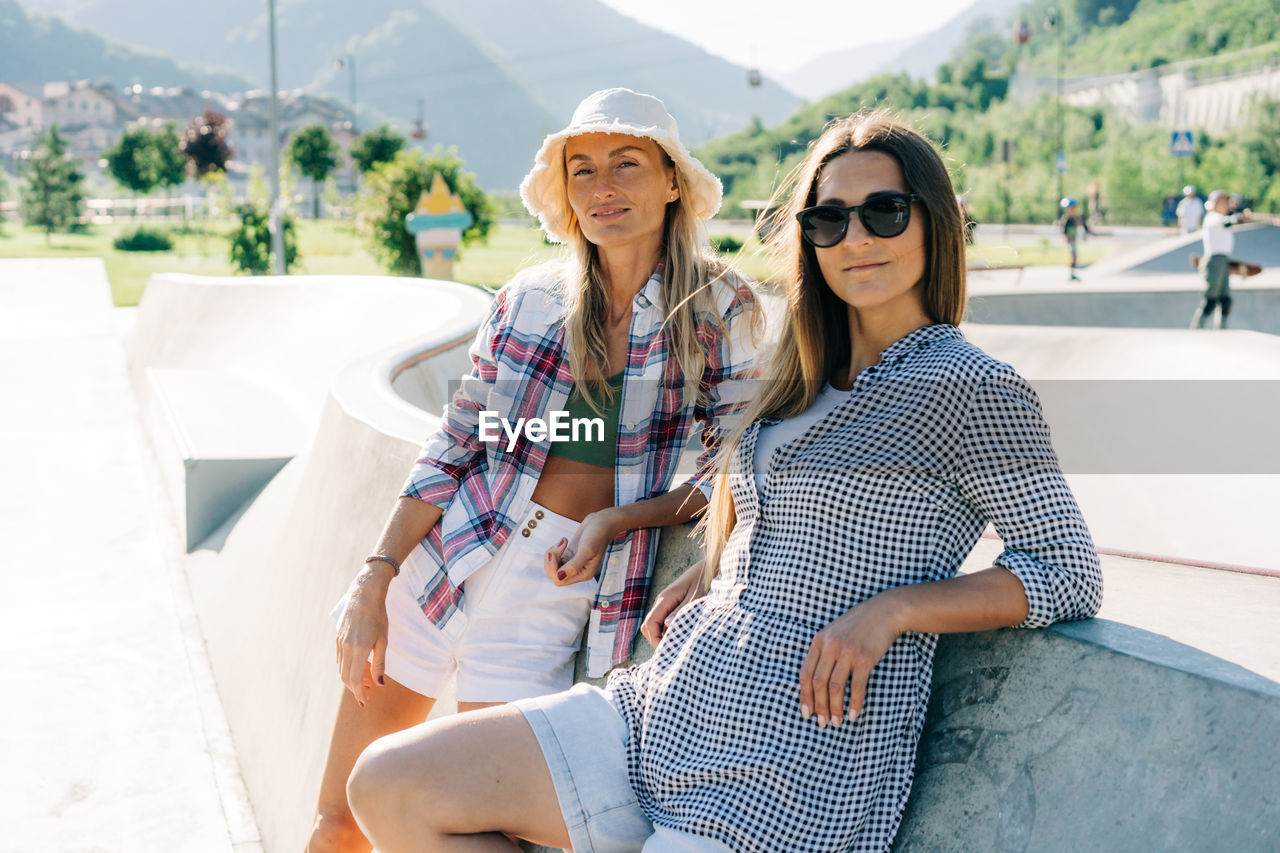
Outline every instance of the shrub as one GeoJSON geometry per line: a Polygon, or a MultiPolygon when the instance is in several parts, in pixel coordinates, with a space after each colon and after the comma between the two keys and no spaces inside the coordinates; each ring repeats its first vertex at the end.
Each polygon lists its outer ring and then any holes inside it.
{"type": "Polygon", "coordinates": [[[744,241],[735,237],[727,235],[714,235],[709,238],[712,248],[718,253],[722,255],[736,254],[744,247],[744,241]]]}
{"type": "Polygon", "coordinates": [[[372,244],[373,255],[394,274],[416,276],[423,271],[413,235],[407,229],[405,219],[414,209],[422,193],[429,190],[435,173],[440,172],[451,191],[457,195],[473,218],[472,224],[462,233],[461,245],[468,245],[486,237],[494,221],[492,206],[487,196],[475,183],[473,175],[463,171],[463,162],[453,150],[445,151],[438,145],[432,154],[426,154],[419,149],[402,150],[390,161],[377,166],[367,175],[365,191],[360,202],[360,221],[372,244]]]}
{"type": "Polygon", "coordinates": [[[113,241],[113,245],[116,250],[128,252],[152,252],[169,251],[173,249],[174,245],[172,238],[166,233],[157,229],[140,226],[119,236],[113,241]]]}
{"type": "MultiPolygon", "coordinates": [[[[271,270],[271,238],[268,213],[255,205],[245,203],[236,207],[234,212],[241,222],[230,232],[231,260],[239,272],[253,274],[268,274],[271,270]]],[[[282,224],[286,271],[296,262],[297,249],[294,225],[292,217],[282,217],[282,224]]]]}

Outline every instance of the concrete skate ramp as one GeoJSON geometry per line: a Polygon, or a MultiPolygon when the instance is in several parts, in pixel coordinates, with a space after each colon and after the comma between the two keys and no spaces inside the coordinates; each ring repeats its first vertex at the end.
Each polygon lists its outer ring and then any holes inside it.
{"type": "MultiPolygon", "coordinates": [[[[1202,569],[1108,557],[1106,619],[1037,633],[1009,631],[952,639],[942,645],[929,735],[922,746],[921,777],[903,832],[905,849],[1069,849],[1068,829],[1092,822],[1089,833],[1113,829],[1111,849],[1141,849],[1163,819],[1176,831],[1194,847],[1210,836],[1257,847],[1280,819],[1270,794],[1278,781],[1266,747],[1280,737],[1277,643],[1265,640],[1280,597],[1280,579],[1232,574],[1230,587],[1202,569]],[[1197,785],[1185,785],[1194,764],[1197,785]]],[[[247,506],[186,560],[189,580],[243,773],[268,853],[301,849],[311,817],[339,691],[333,664],[333,626],[328,614],[374,541],[424,435],[435,426],[445,377],[459,374],[465,361],[456,342],[479,322],[484,305],[468,303],[450,327],[412,345],[379,348],[380,321],[359,331],[368,348],[322,383],[317,368],[261,339],[240,342],[275,369],[295,364],[308,388],[325,387],[312,440],[247,506]]],[[[1260,380],[1278,377],[1275,342],[1262,335],[969,327],[968,336],[1039,381],[1107,375],[1121,369],[1130,379],[1197,364],[1197,378],[1238,371],[1260,380]],[[1183,346],[1199,347],[1184,362],[1172,358],[1183,346]]],[[[1120,499],[1103,479],[1094,484],[1071,477],[1100,544],[1183,547],[1160,521],[1166,512],[1182,512],[1174,526],[1203,528],[1184,552],[1245,561],[1276,555],[1262,540],[1264,508],[1277,506],[1273,484],[1241,500],[1247,483],[1187,483],[1185,497],[1170,496],[1167,479],[1125,481],[1120,499]],[[1133,533],[1125,524],[1137,512],[1151,514],[1133,533]]],[[[665,531],[659,557],[659,585],[689,564],[695,551],[685,527],[665,531]]],[[[169,364],[209,364],[207,357],[182,352],[180,337],[167,346],[136,346],[135,353],[163,353],[169,364]]],[[[194,319],[176,282],[169,298],[151,303],[194,319]]],[[[983,540],[969,564],[988,565],[998,543],[983,540]]],[[[325,360],[324,337],[296,341],[325,360]]],[[[275,337],[277,328],[264,322],[241,333],[275,337]]],[[[216,300],[197,283],[190,299],[210,306],[216,300]]],[[[390,297],[385,321],[406,312],[390,297]]],[[[139,316],[139,329],[158,329],[157,318],[139,316]]],[[[233,353],[234,343],[202,339],[233,353]]]]}
{"type": "MultiPolygon", "coordinates": [[[[272,478],[312,438],[331,379],[354,358],[398,342],[451,331],[450,345],[461,352],[472,330],[458,321],[487,303],[487,295],[464,285],[385,277],[217,278],[167,274],[151,278],[127,344],[134,384],[153,423],[166,484],[183,524],[187,549],[193,549],[272,478]]],[[[423,393],[436,392],[434,407],[438,410],[444,388],[426,384],[423,393]]]]}
{"type": "MultiPolygon", "coordinates": [[[[250,503],[225,522],[185,563],[199,620],[267,850],[299,850],[314,801],[338,693],[332,665],[333,628],[326,616],[375,538],[423,438],[436,423],[445,387],[418,377],[416,407],[395,393],[390,380],[409,364],[409,374],[460,375],[467,360],[465,351],[491,300],[485,292],[452,282],[370,277],[321,277],[273,279],[213,279],[177,275],[154,277],[139,308],[128,346],[135,389],[145,402],[155,391],[148,372],[165,369],[171,379],[221,370],[250,370],[260,384],[276,388],[305,426],[291,460],[250,503]]],[[[260,409],[245,410],[224,399],[187,412],[188,417],[212,422],[225,441],[254,443],[260,409]]],[[[173,454],[168,422],[153,418],[149,425],[162,468],[179,478],[183,461],[173,454]]],[[[174,511],[181,523],[181,499],[175,494],[174,511]]]]}
{"type": "MultiPolygon", "coordinates": [[[[1061,267],[1030,267],[1025,269],[970,272],[967,319],[973,323],[1124,328],[1187,329],[1201,300],[1205,284],[1189,263],[1190,255],[1203,253],[1200,237],[1194,234],[1171,237],[1118,256],[1106,258],[1082,270],[1082,281],[1067,283],[1061,267]]],[[[1251,223],[1234,228],[1237,248],[1232,257],[1264,265],[1264,273],[1246,280],[1234,275],[1230,282],[1233,299],[1230,328],[1280,334],[1280,227],[1263,223],[1251,223]]]]}
{"type": "MultiPolygon", "coordinates": [[[[966,319],[977,324],[1120,328],[1187,329],[1202,299],[1204,281],[1192,273],[1101,277],[1088,270],[1084,281],[1065,286],[1056,276],[1051,284],[1043,283],[1043,274],[1028,274],[1019,282],[1016,273],[1000,272],[970,274],[970,295],[966,319]]],[[[1237,276],[1230,282],[1233,301],[1229,327],[1280,335],[1280,269],[1271,269],[1243,284],[1237,276]]]]}
{"type": "MultiPolygon", "coordinates": [[[[1192,269],[1191,255],[1203,255],[1203,243],[1201,234],[1196,232],[1172,237],[1095,265],[1097,273],[1143,273],[1148,274],[1185,273],[1192,269]]],[[[1252,222],[1235,226],[1230,230],[1234,237],[1234,249],[1230,256],[1238,260],[1259,264],[1266,268],[1280,267],[1280,227],[1268,223],[1252,222]]]]}
{"type": "Polygon", "coordinates": [[[1066,329],[1058,327],[1006,327],[971,325],[964,330],[973,342],[1019,369],[1038,389],[1060,459],[1099,547],[1193,560],[1280,569],[1280,549],[1273,534],[1275,509],[1280,501],[1280,338],[1244,331],[1203,333],[1188,330],[1108,329],[1066,329]]]}

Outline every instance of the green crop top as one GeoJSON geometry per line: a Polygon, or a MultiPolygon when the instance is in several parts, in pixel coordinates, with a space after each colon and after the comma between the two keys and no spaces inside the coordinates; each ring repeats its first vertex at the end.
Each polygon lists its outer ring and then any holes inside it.
{"type": "Polygon", "coordinates": [[[571,436],[566,440],[550,441],[549,455],[593,465],[610,468],[615,467],[621,403],[621,391],[624,372],[620,372],[606,380],[613,393],[613,401],[605,404],[603,415],[593,411],[580,393],[576,383],[571,391],[566,406],[569,421],[560,430],[571,436]],[[603,437],[598,423],[603,419],[603,437]],[[577,441],[572,437],[576,431],[577,441]]]}

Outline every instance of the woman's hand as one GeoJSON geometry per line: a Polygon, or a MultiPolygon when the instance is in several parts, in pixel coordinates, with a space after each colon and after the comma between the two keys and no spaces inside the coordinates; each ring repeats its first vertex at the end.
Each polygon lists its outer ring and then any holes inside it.
{"type": "Polygon", "coordinates": [[[699,560],[657,595],[640,628],[642,634],[655,650],[665,633],[669,617],[685,605],[699,598],[703,593],[700,582],[705,561],[699,560]]]}
{"type": "Polygon", "coordinates": [[[806,721],[815,713],[820,728],[829,723],[837,727],[844,718],[844,696],[847,685],[851,694],[847,718],[852,721],[862,710],[870,672],[902,632],[899,613],[890,596],[882,593],[858,604],[816,634],[800,671],[799,682],[800,712],[806,721]]]}
{"type": "Polygon", "coordinates": [[[387,563],[376,561],[365,565],[349,586],[345,608],[339,620],[336,641],[336,654],[340,679],[361,707],[365,705],[374,683],[383,684],[388,633],[388,621],[385,604],[388,587],[395,573],[387,563]]]}
{"type": "Polygon", "coordinates": [[[609,545],[621,529],[618,525],[619,521],[612,507],[588,514],[581,523],[571,539],[563,539],[544,554],[544,572],[558,587],[586,581],[596,577],[609,545]]]}

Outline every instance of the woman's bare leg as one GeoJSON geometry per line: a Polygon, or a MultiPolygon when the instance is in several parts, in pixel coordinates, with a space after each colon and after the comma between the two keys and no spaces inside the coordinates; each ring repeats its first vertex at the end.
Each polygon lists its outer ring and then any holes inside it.
{"type": "Polygon", "coordinates": [[[381,853],[402,853],[428,851],[515,851],[506,834],[547,846],[568,848],[569,840],[550,774],[535,735],[519,709],[504,705],[440,719],[379,739],[360,756],[348,784],[347,795],[359,824],[381,853]]]}
{"type": "Polygon", "coordinates": [[[356,760],[367,746],[379,738],[419,724],[426,718],[436,700],[420,695],[387,677],[384,685],[373,688],[366,706],[361,708],[348,690],[343,690],[321,784],[319,801],[305,853],[367,853],[371,848],[355,821],[347,801],[346,784],[356,760]]]}

